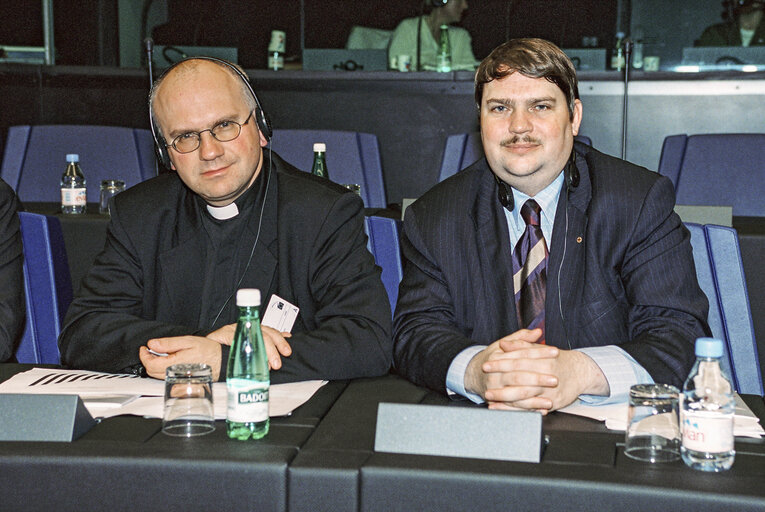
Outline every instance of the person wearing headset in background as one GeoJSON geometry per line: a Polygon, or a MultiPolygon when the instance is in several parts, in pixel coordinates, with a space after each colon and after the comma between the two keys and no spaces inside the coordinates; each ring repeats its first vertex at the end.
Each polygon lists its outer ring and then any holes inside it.
{"type": "MultiPolygon", "coordinates": [[[[392,34],[388,50],[389,62],[401,55],[409,55],[411,59],[411,70],[435,70],[440,38],[440,25],[449,25],[459,22],[468,6],[467,0],[425,0],[425,4],[431,9],[429,14],[406,19],[400,22],[392,34]],[[418,49],[417,38],[418,32],[420,37],[420,44],[418,49]],[[421,60],[422,66],[417,65],[421,60]],[[418,62],[418,52],[420,57],[418,62]]],[[[471,37],[467,30],[459,27],[449,26],[449,40],[451,49],[452,69],[457,70],[474,70],[477,63],[471,47],[471,37]]]]}
{"type": "Polygon", "coordinates": [[[0,284],[0,348],[0,362],[9,361],[16,361],[13,357],[18,341],[23,333],[26,309],[25,304],[22,243],[18,213],[19,207],[19,202],[12,188],[0,178],[0,284]]]}
{"type": "Polygon", "coordinates": [[[394,318],[394,368],[413,382],[443,392],[457,393],[495,408],[523,408],[546,412],[564,407],[579,397],[594,403],[625,400],[631,384],[655,381],[681,386],[692,365],[694,339],[707,335],[708,302],[697,282],[688,232],[674,212],[674,189],[666,177],[574,142],[583,114],[574,66],[558,47],[542,39],[516,39],[500,45],[479,65],[474,83],[485,157],[431,189],[406,210],[402,238],[404,273],[394,318]]]}
{"type": "Polygon", "coordinates": [[[228,353],[238,315],[234,297],[238,288],[260,288],[264,311],[272,294],[300,308],[291,335],[263,326],[272,382],[367,377],[388,373],[391,357],[390,306],[373,257],[367,250],[362,200],[340,186],[296,169],[266,148],[271,134],[271,127],[243,71],[228,62],[211,58],[190,58],[170,68],[155,82],[150,95],[150,114],[161,161],[176,172],[161,174],[118,195],[111,205],[107,241],[68,311],[59,341],[63,364],[70,367],[112,372],[133,372],[163,379],[167,365],[179,363],[208,363],[216,379],[224,379],[228,353]]]}
{"type": "Polygon", "coordinates": [[[715,47],[732,46],[765,46],[765,25],[763,18],[765,11],[765,0],[733,0],[726,3],[727,8],[724,17],[728,21],[713,25],[705,29],[700,38],[696,42],[696,46],[711,46],[715,47]]]}

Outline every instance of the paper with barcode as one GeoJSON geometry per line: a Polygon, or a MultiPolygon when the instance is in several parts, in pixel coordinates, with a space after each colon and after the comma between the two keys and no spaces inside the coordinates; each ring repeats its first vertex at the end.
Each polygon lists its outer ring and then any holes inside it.
{"type": "MultiPolygon", "coordinates": [[[[163,414],[164,388],[164,381],[150,378],[140,378],[134,375],[124,374],[113,374],[80,370],[72,370],[36,368],[17,374],[0,384],[0,393],[55,394],[79,395],[92,416],[103,418],[126,414],[161,418],[163,414]]],[[[271,385],[269,395],[269,413],[272,417],[288,415],[295,409],[310,399],[327,381],[314,380],[300,382],[271,385]]],[[[213,383],[213,400],[216,419],[225,419],[226,415],[227,392],[225,382],[213,383]]]]}

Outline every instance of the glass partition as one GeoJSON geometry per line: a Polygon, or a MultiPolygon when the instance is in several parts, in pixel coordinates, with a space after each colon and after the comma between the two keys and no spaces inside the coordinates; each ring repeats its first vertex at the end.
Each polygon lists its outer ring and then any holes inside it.
{"type": "Polygon", "coordinates": [[[631,65],[637,71],[756,71],[765,69],[765,0],[316,0],[90,0],[86,2],[65,2],[61,0],[20,0],[2,3],[0,14],[4,20],[22,20],[0,26],[0,61],[15,60],[7,47],[44,47],[44,5],[52,3],[56,64],[146,67],[147,58],[144,39],[153,38],[155,64],[161,68],[185,56],[203,53],[229,57],[248,69],[267,69],[273,31],[284,32],[284,69],[365,70],[392,69],[415,69],[419,55],[426,70],[428,54],[440,38],[440,23],[447,24],[454,55],[467,46],[477,62],[507,38],[531,36],[546,38],[564,48],[581,71],[606,71],[622,69],[626,40],[632,41],[631,65]],[[408,30],[409,43],[393,43],[408,30]],[[418,30],[420,45],[416,45],[418,30]]]}

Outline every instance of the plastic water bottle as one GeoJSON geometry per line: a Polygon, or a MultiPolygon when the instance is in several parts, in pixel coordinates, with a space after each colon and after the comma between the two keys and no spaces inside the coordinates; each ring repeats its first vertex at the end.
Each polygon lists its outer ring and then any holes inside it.
{"type": "Polygon", "coordinates": [[[614,70],[623,70],[625,67],[624,40],[625,36],[624,32],[616,32],[616,38],[615,45],[612,51],[611,62],[611,68],[614,70]]]}
{"type": "Polygon", "coordinates": [[[67,165],[66,169],[61,178],[61,208],[63,213],[68,214],[76,214],[85,213],[87,205],[86,184],[86,180],[79,164],[79,158],[78,154],[66,154],[67,165]]]}
{"type": "Polygon", "coordinates": [[[260,305],[260,291],[256,289],[239,289],[236,298],[239,314],[234,339],[230,349],[227,370],[227,433],[229,438],[241,440],[260,439],[269,432],[269,395],[270,379],[268,361],[261,330],[258,309],[260,305]]]}
{"type": "Polygon", "coordinates": [[[682,443],[681,454],[683,461],[691,468],[703,471],[719,472],[729,469],[733,464],[735,456],[734,443],[734,399],[731,385],[720,366],[720,359],[723,354],[723,341],[712,338],[700,338],[696,340],[695,351],[697,359],[683,388],[684,395],[681,408],[682,443]]]}
{"type": "Polygon", "coordinates": [[[324,178],[329,179],[329,175],[326,163],[326,147],[325,143],[314,143],[313,147],[314,155],[312,170],[312,174],[324,178]]]}
{"type": "Polygon", "coordinates": [[[448,29],[448,25],[444,24],[440,26],[439,51],[437,57],[437,63],[436,70],[439,72],[450,72],[452,69],[452,61],[448,29]]]}

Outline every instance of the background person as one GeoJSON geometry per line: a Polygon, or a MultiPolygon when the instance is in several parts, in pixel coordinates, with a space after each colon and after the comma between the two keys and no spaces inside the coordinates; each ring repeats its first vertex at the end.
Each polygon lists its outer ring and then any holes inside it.
{"type": "MultiPolygon", "coordinates": [[[[392,34],[388,50],[389,62],[401,55],[409,55],[411,59],[411,70],[435,70],[440,38],[440,27],[444,24],[449,25],[459,22],[468,6],[467,0],[425,0],[431,10],[427,15],[419,16],[401,21],[392,34]],[[420,43],[419,52],[422,65],[418,67],[418,55],[417,35],[419,31],[420,37],[420,43]]],[[[449,40],[451,49],[452,69],[457,70],[474,70],[477,62],[473,54],[470,35],[467,30],[459,27],[449,26],[449,40]]]]}
{"type": "Polygon", "coordinates": [[[730,0],[728,20],[724,23],[716,24],[706,28],[697,42],[695,46],[711,46],[715,47],[732,46],[760,46],[765,45],[765,25],[762,21],[765,10],[765,0],[730,0]]]}
{"type": "Polygon", "coordinates": [[[26,313],[24,287],[22,242],[18,214],[19,202],[12,188],[0,178],[0,284],[0,348],[0,362],[12,360],[19,341],[23,332],[26,313]]]}

